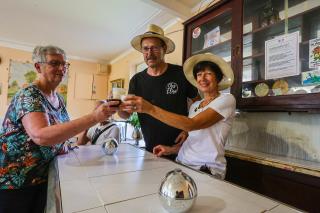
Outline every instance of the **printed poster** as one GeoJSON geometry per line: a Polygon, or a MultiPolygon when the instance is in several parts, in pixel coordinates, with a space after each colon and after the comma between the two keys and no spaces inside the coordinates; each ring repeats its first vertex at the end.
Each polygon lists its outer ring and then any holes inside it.
{"type": "Polygon", "coordinates": [[[315,68],[320,67],[320,38],[316,38],[309,41],[309,68],[315,68]]]}
{"type": "Polygon", "coordinates": [[[283,78],[283,77],[299,75],[300,74],[299,67],[299,31],[296,32],[277,37],[273,39],[269,40],[265,42],[265,79],[272,79],[283,78]]]}

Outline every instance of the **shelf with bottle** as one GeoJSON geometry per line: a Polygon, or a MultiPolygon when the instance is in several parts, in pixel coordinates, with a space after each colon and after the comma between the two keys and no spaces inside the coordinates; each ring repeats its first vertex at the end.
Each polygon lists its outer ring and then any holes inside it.
{"type": "MultiPolygon", "coordinates": [[[[284,31],[285,25],[285,20],[280,20],[276,22],[275,23],[260,27],[252,30],[252,31],[244,33],[243,36],[254,35],[256,34],[261,35],[259,34],[266,35],[276,35],[284,31]]],[[[298,26],[301,26],[302,22],[302,18],[301,15],[297,15],[288,19],[288,28],[294,28],[298,26]]]]}
{"type": "MultiPolygon", "coordinates": [[[[308,21],[308,19],[311,19],[318,15],[320,11],[320,6],[316,7],[308,10],[303,11],[302,9],[300,13],[292,13],[292,15],[287,17],[287,19],[288,23],[286,23],[286,18],[284,15],[280,15],[281,17],[275,21],[266,25],[261,24],[253,24],[253,26],[250,31],[246,30],[249,28],[247,27],[248,23],[251,23],[255,21],[256,20],[251,20],[255,18],[253,15],[250,20],[249,16],[245,21],[244,19],[243,33],[243,37],[252,34],[276,34],[280,31],[284,29],[285,25],[288,24],[288,28],[293,28],[296,26],[301,26],[303,21],[308,21]]],[[[282,13],[284,13],[283,10],[282,13]]],[[[289,13],[291,12],[286,12],[289,13]]]]}

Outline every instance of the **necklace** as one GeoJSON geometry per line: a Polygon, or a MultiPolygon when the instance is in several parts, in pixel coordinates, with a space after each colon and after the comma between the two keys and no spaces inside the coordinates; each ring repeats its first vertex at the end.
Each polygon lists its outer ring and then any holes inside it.
{"type": "Polygon", "coordinates": [[[203,108],[209,104],[210,103],[221,94],[219,92],[216,96],[212,97],[211,98],[207,100],[203,100],[198,106],[198,108],[197,106],[194,110],[194,112],[196,112],[202,108],[203,108]]]}

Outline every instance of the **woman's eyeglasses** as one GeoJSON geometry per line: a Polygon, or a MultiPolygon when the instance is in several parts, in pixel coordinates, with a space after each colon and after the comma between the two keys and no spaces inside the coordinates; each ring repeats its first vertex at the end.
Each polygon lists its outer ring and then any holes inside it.
{"type": "Polygon", "coordinates": [[[54,68],[60,68],[58,67],[63,66],[63,68],[68,69],[70,67],[70,63],[63,61],[50,61],[48,62],[38,62],[40,63],[47,64],[54,68]]]}

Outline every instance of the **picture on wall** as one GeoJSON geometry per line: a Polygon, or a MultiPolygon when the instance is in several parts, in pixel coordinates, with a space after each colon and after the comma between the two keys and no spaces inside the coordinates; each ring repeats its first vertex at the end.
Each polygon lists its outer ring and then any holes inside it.
{"type": "Polygon", "coordinates": [[[117,80],[112,80],[111,83],[111,87],[114,88],[124,88],[124,79],[115,79],[117,80]]]}
{"type": "Polygon", "coordinates": [[[320,67],[320,38],[316,38],[309,41],[309,68],[316,68],[320,67]]]}
{"type": "MultiPolygon", "coordinates": [[[[9,71],[8,91],[7,98],[8,99],[7,103],[9,104],[16,93],[21,89],[26,87],[37,79],[37,73],[33,63],[10,60],[9,71]]],[[[65,101],[66,104],[67,100],[67,84],[68,80],[67,75],[60,84],[57,89],[57,92],[62,95],[65,101]]]]}
{"type": "Polygon", "coordinates": [[[320,83],[320,71],[318,70],[314,70],[312,71],[302,72],[301,75],[302,85],[306,86],[307,85],[319,85],[320,83]]]}

